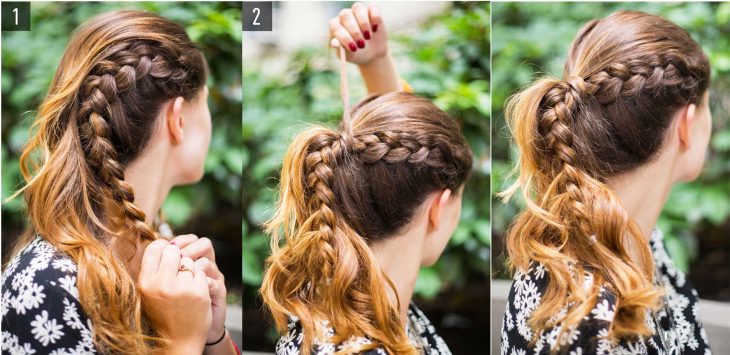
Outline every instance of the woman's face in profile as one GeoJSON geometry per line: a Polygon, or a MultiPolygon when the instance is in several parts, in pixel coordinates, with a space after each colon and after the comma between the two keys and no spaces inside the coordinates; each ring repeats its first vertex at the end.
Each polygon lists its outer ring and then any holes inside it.
{"type": "Polygon", "coordinates": [[[206,85],[192,100],[187,101],[183,104],[184,134],[184,141],[181,154],[182,159],[178,162],[179,166],[181,184],[187,184],[196,182],[200,180],[204,174],[205,160],[211,139],[212,125],[210,111],[208,105],[208,99],[209,91],[206,85]]]}

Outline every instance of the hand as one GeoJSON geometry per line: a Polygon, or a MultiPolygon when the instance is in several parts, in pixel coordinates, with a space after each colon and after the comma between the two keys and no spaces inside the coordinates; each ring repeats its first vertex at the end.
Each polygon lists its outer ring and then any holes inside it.
{"type": "Polygon", "coordinates": [[[158,239],[148,245],[143,254],[138,281],[139,289],[142,295],[144,308],[157,332],[165,338],[171,341],[171,345],[166,350],[173,354],[202,353],[205,344],[206,336],[211,324],[211,303],[206,275],[202,270],[196,270],[196,264],[190,257],[182,257],[180,248],[162,239],[158,239]],[[180,269],[184,265],[189,271],[180,269]]]}
{"type": "Polygon", "coordinates": [[[171,244],[177,245],[181,250],[183,256],[191,258],[195,263],[196,269],[204,272],[207,277],[208,284],[211,301],[212,323],[210,328],[207,334],[206,343],[210,343],[219,339],[225,330],[226,308],[227,305],[226,300],[227,292],[224,280],[224,276],[219,270],[215,261],[215,253],[210,239],[206,238],[200,238],[192,234],[178,236],[171,240],[171,244]]]}
{"type": "Polygon", "coordinates": [[[373,5],[365,5],[358,2],[353,5],[351,9],[343,9],[336,18],[332,18],[329,22],[329,27],[331,40],[330,45],[334,48],[344,47],[346,50],[346,55],[347,61],[359,65],[367,65],[376,59],[385,57],[388,53],[386,29],[382,21],[379,8],[373,5]]]}

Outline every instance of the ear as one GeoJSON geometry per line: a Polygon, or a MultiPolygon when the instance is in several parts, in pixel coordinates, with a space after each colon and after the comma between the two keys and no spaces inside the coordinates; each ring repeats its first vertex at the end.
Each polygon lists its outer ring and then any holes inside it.
{"type": "Polygon", "coordinates": [[[175,97],[165,111],[165,120],[166,126],[174,144],[179,144],[183,142],[184,138],[184,120],[182,114],[184,99],[183,97],[175,97]]]}
{"type": "Polygon", "coordinates": [[[445,189],[436,195],[432,200],[428,213],[429,220],[429,224],[434,230],[438,229],[441,222],[441,217],[448,202],[451,195],[451,189],[445,189]]]}
{"type": "Polygon", "coordinates": [[[678,125],[677,129],[678,131],[678,136],[680,140],[680,147],[687,149],[691,146],[691,134],[692,128],[696,120],[696,109],[697,109],[695,104],[689,104],[684,111],[680,113],[678,125]]]}

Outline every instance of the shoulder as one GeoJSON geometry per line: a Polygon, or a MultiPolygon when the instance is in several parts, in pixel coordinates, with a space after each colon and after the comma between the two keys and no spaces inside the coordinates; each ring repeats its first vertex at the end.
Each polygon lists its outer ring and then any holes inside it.
{"type": "MultiPolygon", "coordinates": [[[[603,353],[610,351],[612,344],[607,338],[609,329],[615,314],[617,299],[616,295],[605,285],[600,286],[600,290],[596,304],[586,317],[577,326],[562,333],[560,328],[556,327],[544,330],[538,334],[528,325],[533,312],[540,306],[550,276],[546,268],[540,263],[534,263],[526,270],[516,272],[509,294],[502,326],[502,354],[513,353],[532,352],[539,353],[550,349],[559,344],[570,349],[580,349],[584,352],[603,353]]],[[[566,303],[562,309],[554,316],[555,320],[562,318],[574,304],[566,303]]],[[[591,272],[586,272],[584,276],[584,287],[591,287],[594,281],[591,272]]]]}
{"type": "Polygon", "coordinates": [[[51,351],[67,349],[76,351],[93,352],[92,326],[83,313],[78,298],[78,291],[76,284],[77,266],[71,259],[38,236],[13,259],[8,265],[2,276],[2,350],[12,352],[33,351],[40,353],[51,353],[51,351]]]}
{"type": "Polygon", "coordinates": [[[428,354],[452,354],[442,337],[437,334],[436,329],[422,311],[413,303],[410,303],[408,311],[408,326],[413,328],[414,332],[417,338],[412,341],[420,341],[423,346],[432,350],[428,354]]]}
{"type": "MultiPolygon", "coordinates": [[[[297,318],[292,316],[289,321],[287,333],[282,336],[277,343],[275,353],[278,355],[299,355],[302,351],[302,345],[304,341],[304,333],[300,323],[297,318]]],[[[312,349],[310,353],[313,355],[327,355],[334,354],[339,351],[356,346],[370,344],[370,340],[362,337],[352,337],[345,342],[338,344],[334,344],[330,342],[314,340],[312,349]]],[[[322,333],[329,337],[334,336],[334,331],[327,321],[320,321],[322,333]]],[[[373,349],[362,354],[369,355],[386,355],[385,351],[381,349],[373,349]]]]}

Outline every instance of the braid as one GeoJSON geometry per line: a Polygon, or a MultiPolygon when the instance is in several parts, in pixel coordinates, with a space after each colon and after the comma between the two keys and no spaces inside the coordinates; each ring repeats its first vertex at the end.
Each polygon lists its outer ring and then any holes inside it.
{"type": "MultiPolygon", "coordinates": [[[[126,228],[143,240],[150,241],[156,239],[155,233],[145,221],[145,213],[134,202],[134,193],[130,184],[124,180],[124,169],[117,159],[117,151],[112,140],[112,130],[110,122],[119,124],[128,120],[119,95],[133,88],[138,81],[143,79],[148,75],[160,74],[160,70],[153,70],[155,62],[149,58],[150,47],[146,45],[138,45],[126,50],[112,49],[113,55],[99,62],[84,81],[82,92],[85,97],[77,115],[81,120],[88,119],[80,133],[84,146],[84,150],[89,166],[102,183],[112,200],[119,204],[126,228]]],[[[128,240],[138,240],[135,236],[128,240]]]]}
{"type": "Polygon", "coordinates": [[[310,142],[310,150],[304,161],[304,170],[306,178],[306,193],[309,197],[308,202],[311,212],[309,220],[309,230],[317,231],[319,249],[321,253],[317,258],[323,255],[324,260],[310,260],[314,263],[322,265],[321,276],[325,279],[331,279],[336,267],[337,261],[336,252],[333,248],[334,244],[334,235],[337,228],[337,220],[334,209],[336,199],[332,188],[334,177],[334,168],[341,153],[342,146],[336,136],[330,132],[318,135],[310,142]]]}
{"type": "Polygon", "coordinates": [[[579,77],[573,76],[566,82],[556,82],[554,87],[544,96],[543,103],[544,110],[538,123],[543,136],[547,143],[548,150],[555,161],[551,164],[554,176],[553,185],[556,189],[555,194],[566,194],[569,198],[571,207],[570,212],[574,218],[569,218],[579,229],[586,238],[592,235],[589,212],[586,206],[588,195],[584,189],[584,181],[586,176],[578,162],[576,152],[573,147],[574,139],[572,131],[574,114],[582,103],[581,101],[587,88],[586,82],[579,77]]]}

